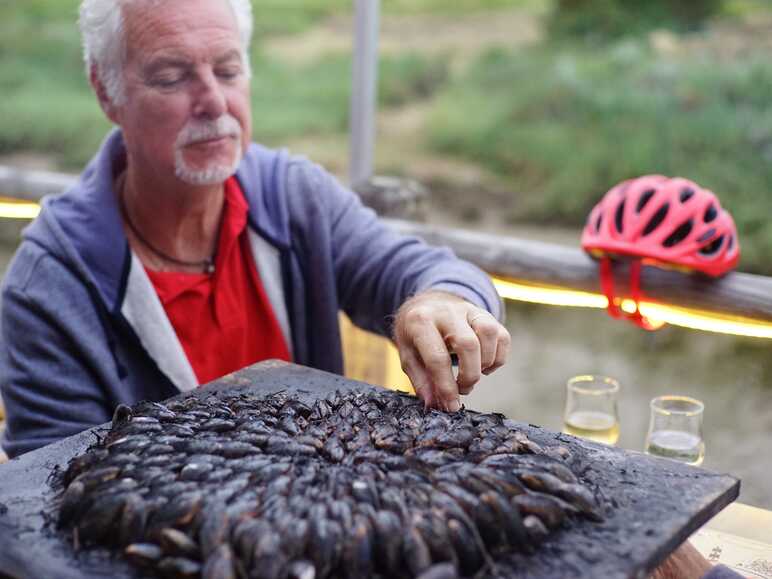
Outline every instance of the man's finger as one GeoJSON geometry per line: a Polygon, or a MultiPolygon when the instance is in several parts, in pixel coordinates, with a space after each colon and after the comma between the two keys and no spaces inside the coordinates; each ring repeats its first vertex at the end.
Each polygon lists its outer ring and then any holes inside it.
{"type": "Polygon", "coordinates": [[[511,337],[508,331],[502,326],[500,326],[496,342],[496,353],[493,364],[483,370],[483,374],[487,375],[493,372],[505,364],[511,347],[511,337]]]}
{"type": "Polygon", "coordinates": [[[459,394],[464,395],[468,395],[473,391],[474,387],[474,385],[464,386],[459,385],[459,394]]]}
{"type": "Polygon", "coordinates": [[[416,396],[423,401],[426,407],[433,407],[434,401],[433,389],[429,378],[417,355],[412,348],[400,348],[399,353],[402,369],[410,380],[415,392],[416,396]]]}
{"type": "MultiPolygon", "coordinates": [[[[467,324],[463,324],[463,317],[462,322],[456,325],[455,331],[444,334],[447,347],[455,353],[458,358],[458,375],[456,379],[457,390],[461,393],[468,393],[479,380],[481,376],[480,347],[479,339],[467,324]]],[[[441,333],[445,328],[440,328],[441,333]]]]}
{"type": "Polygon", "coordinates": [[[458,388],[452,372],[450,355],[444,341],[437,328],[433,324],[422,328],[422,332],[414,337],[414,346],[433,386],[437,405],[451,412],[457,411],[460,407],[458,388]]]}
{"type": "Polygon", "coordinates": [[[491,314],[483,310],[472,310],[467,315],[467,319],[470,326],[478,338],[480,351],[480,360],[481,368],[484,370],[494,365],[496,358],[499,332],[501,325],[491,314]]]}

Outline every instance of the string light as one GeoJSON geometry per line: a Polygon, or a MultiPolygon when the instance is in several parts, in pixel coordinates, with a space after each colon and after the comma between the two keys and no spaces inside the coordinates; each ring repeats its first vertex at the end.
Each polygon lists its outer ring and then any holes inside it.
{"type": "MultiPolygon", "coordinates": [[[[654,326],[671,325],[710,332],[772,339],[772,323],[760,322],[738,316],[725,315],[707,311],[660,304],[643,300],[639,305],[640,311],[654,326]]],[[[550,305],[606,309],[608,302],[605,296],[597,293],[566,289],[493,277],[494,283],[502,298],[513,300],[550,305]]],[[[629,314],[635,311],[635,303],[628,298],[621,302],[621,308],[629,314]]]]}
{"type": "Polygon", "coordinates": [[[32,202],[15,200],[10,198],[0,197],[0,218],[19,219],[33,219],[39,214],[40,210],[39,204],[32,202]]]}
{"type": "MultiPolygon", "coordinates": [[[[638,305],[641,312],[654,326],[670,325],[711,332],[772,339],[772,323],[759,322],[738,316],[721,315],[717,313],[660,304],[652,302],[643,301],[638,305]]],[[[607,298],[600,294],[493,277],[494,283],[499,294],[504,299],[549,305],[601,309],[605,309],[608,303],[607,298]]],[[[0,197],[0,218],[21,219],[33,219],[40,213],[40,206],[36,203],[0,197]]],[[[625,311],[631,313],[635,311],[635,304],[632,300],[624,299],[619,306],[625,311]]]]}

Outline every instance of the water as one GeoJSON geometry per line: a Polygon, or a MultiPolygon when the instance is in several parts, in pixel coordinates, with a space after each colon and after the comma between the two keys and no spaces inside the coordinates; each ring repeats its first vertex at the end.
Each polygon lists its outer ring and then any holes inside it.
{"type": "Polygon", "coordinates": [[[660,430],[651,433],[646,449],[646,453],[688,463],[694,465],[698,465],[702,464],[705,453],[705,447],[700,437],[690,433],[681,431],[665,430],[660,430]]]}
{"type": "Polygon", "coordinates": [[[620,429],[615,417],[606,413],[594,411],[574,411],[566,418],[564,423],[563,432],[598,442],[610,445],[616,444],[619,438],[620,429]]]}

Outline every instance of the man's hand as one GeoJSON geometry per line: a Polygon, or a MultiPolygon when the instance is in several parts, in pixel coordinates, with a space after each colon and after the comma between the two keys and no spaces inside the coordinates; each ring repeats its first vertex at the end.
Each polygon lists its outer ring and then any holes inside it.
{"type": "Polygon", "coordinates": [[[699,579],[710,570],[712,566],[709,561],[702,556],[692,544],[686,541],[675,551],[655,570],[649,579],[699,579]]]}
{"type": "Polygon", "coordinates": [[[394,339],[399,352],[403,371],[408,375],[417,394],[427,405],[454,412],[460,409],[459,395],[470,393],[482,374],[489,374],[503,365],[506,361],[511,341],[508,331],[488,312],[452,294],[436,291],[429,291],[417,295],[405,302],[397,313],[394,328],[394,339]],[[459,363],[458,378],[454,378],[451,363],[450,351],[457,355],[459,363]]]}

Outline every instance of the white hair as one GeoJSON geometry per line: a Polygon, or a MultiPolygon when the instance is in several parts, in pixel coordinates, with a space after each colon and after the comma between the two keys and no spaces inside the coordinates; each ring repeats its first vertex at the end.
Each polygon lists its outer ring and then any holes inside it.
{"type": "MultiPolygon", "coordinates": [[[[122,104],[125,97],[122,74],[126,53],[125,26],[124,7],[139,0],[82,0],[79,21],[87,77],[94,66],[98,78],[104,86],[108,98],[115,104],[122,104]]],[[[251,0],[227,0],[235,16],[242,46],[242,57],[248,76],[250,72],[249,57],[249,50],[253,26],[251,0]]],[[[158,3],[164,0],[143,0],[158,3]]]]}

